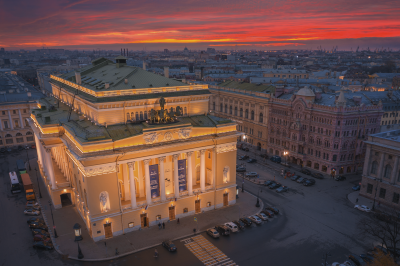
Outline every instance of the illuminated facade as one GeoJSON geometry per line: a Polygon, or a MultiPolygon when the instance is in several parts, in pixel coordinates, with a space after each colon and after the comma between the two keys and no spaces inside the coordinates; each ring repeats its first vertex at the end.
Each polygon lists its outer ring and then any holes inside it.
{"type": "Polygon", "coordinates": [[[81,69],[79,73],[69,73],[59,77],[50,76],[54,97],[41,100],[39,108],[33,111],[30,121],[38,148],[38,159],[42,176],[56,208],[60,208],[70,200],[76,207],[95,241],[189,215],[233,204],[236,200],[236,126],[232,121],[208,115],[208,104],[210,93],[206,85],[190,85],[150,73],[140,68],[126,66],[126,59],[119,56],[116,64],[103,58],[93,61],[91,66],[81,69]]]}

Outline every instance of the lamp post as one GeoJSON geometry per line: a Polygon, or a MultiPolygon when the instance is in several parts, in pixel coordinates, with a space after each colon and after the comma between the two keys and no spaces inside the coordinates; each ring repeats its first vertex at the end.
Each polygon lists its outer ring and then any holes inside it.
{"type": "Polygon", "coordinates": [[[35,168],[36,175],[37,179],[38,188],[39,192],[39,198],[42,198],[40,187],[39,181],[38,178],[37,169],[35,168]]]}
{"type": "Polygon", "coordinates": [[[287,158],[288,152],[286,151],[284,151],[285,160],[285,164],[287,167],[287,158]]]}
{"type": "Polygon", "coordinates": [[[375,190],[375,194],[373,204],[372,209],[374,212],[375,208],[376,197],[378,186],[378,181],[379,179],[379,182],[382,182],[382,179],[380,179],[376,178],[375,180],[377,181],[376,184],[375,190]]]}
{"type": "Polygon", "coordinates": [[[55,238],[59,238],[58,237],[56,230],[56,227],[54,223],[54,220],[52,210],[52,204],[50,200],[47,202],[49,203],[52,219],[54,232],[55,238]]]}
{"type": "Polygon", "coordinates": [[[78,245],[78,259],[83,259],[84,257],[84,255],[83,255],[79,245],[79,241],[77,241],[78,245]]]}
{"type": "Polygon", "coordinates": [[[81,227],[79,223],[76,223],[73,227],[75,234],[75,241],[81,241],[83,238],[81,234],[81,227]]]}
{"type": "Polygon", "coordinates": [[[25,149],[26,151],[29,168],[29,171],[31,171],[31,167],[29,159],[28,151],[29,150],[25,149]]]}
{"type": "Polygon", "coordinates": [[[258,191],[257,198],[256,207],[260,207],[259,198],[259,194],[261,190],[262,193],[262,190],[259,186],[258,191]]]}

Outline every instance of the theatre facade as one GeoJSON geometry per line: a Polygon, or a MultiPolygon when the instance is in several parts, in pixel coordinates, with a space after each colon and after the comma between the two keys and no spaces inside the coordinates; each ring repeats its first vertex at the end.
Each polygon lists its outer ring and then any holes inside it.
{"type": "Polygon", "coordinates": [[[91,236],[96,241],[190,215],[234,204],[236,200],[236,140],[239,135],[236,129],[236,124],[229,120],[208,115],[210,90],[204,85],[190,85],[150,73],[140,68],[127,66],[125,57],[116,57],[116,63],[103,58],[93,61],[92,65],[73,73],[69,73],[59,77],[51,76],[53,97],[41,100],[29,119],[34,132],[37,147],[40,172],[55,207],[59,208],[73,204],[77,209],[86,225],[91,236]]]}

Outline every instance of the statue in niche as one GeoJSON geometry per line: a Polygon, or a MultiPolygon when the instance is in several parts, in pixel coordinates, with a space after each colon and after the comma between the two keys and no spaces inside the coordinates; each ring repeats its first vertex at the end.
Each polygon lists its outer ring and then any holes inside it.
{"type": "Polygon", "coordinates": [[[229,167],[225,167],[223,170],[223,182],[226,183],[228,182],[228,179],[229,167]]]}
{"type": "Polygon", "coordinates": [[[109,201],[108,192],[104,191],[100,193],[100,198],[99,196],[100,202],[100,209],[102,213],[107,212],[110,210],[110,205],[109,201]]]}

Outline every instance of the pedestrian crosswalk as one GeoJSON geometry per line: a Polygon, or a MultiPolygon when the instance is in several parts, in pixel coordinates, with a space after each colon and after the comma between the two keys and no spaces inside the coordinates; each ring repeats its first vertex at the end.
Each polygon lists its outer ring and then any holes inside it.
{"type": "Polygon", "coordinates": [[[237,264],[216,247],[203,236],[199,235],[186,239],[182,240],[187,248],[205,265],[210,266],[233,266],[237,264]]]}

